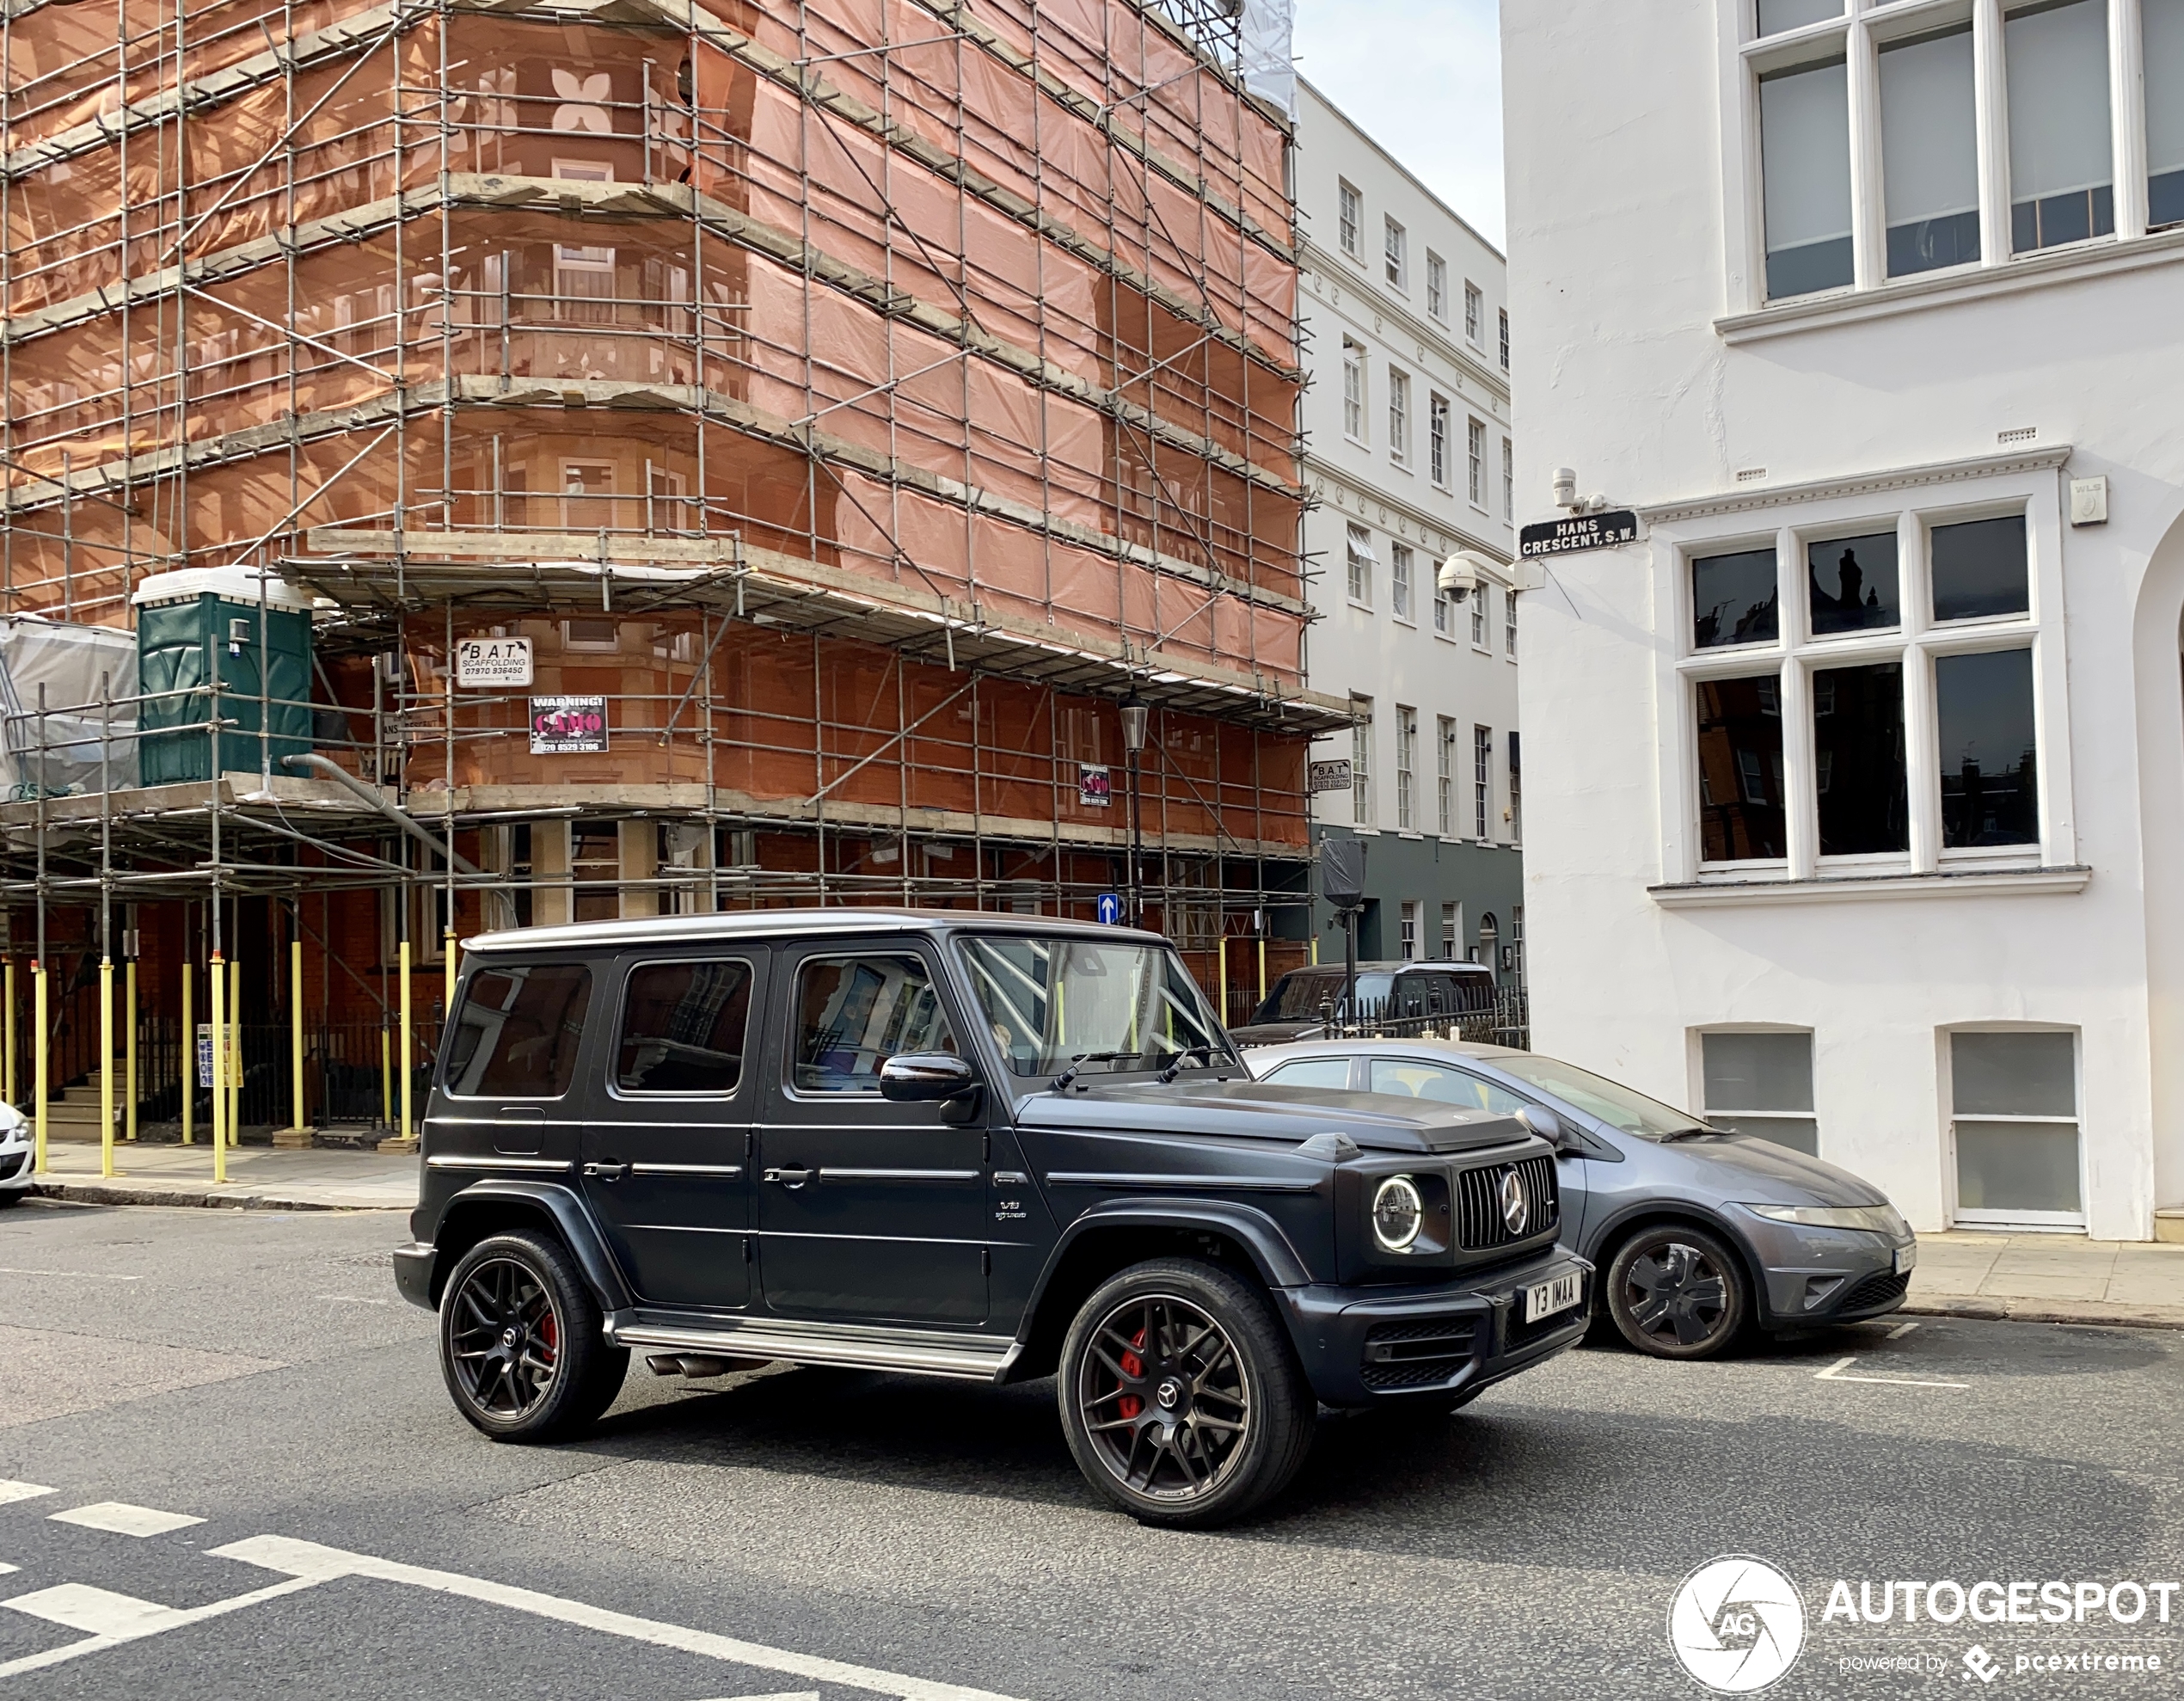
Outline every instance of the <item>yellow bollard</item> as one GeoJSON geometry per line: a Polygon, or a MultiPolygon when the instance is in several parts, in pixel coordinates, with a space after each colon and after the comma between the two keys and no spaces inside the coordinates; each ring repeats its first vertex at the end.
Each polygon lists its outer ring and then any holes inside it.
{"type": "Polygon", "coordinates": [[[1217,1007],[1221,1022],[1225,1026],[1229,1022],[1229,987],[1227,979],[1226,960],[1227,935],[1224,932],[1217,939],[1217,1007]]]}
{"type": "Polygon", "coordinates": [[[443,1004],[443,1023],[451,1019],[457,975],[457,959],[458,947],[455,930],[450,924],[444,930],[445,994],[443,1004]]]}
{"type": "Polygon", "coordinates": [[[48,1059],[47,977],[43,961],[33,961],[34,1032],[33,1037],[34,1108],[34,1170],[42,1171],[46,1169],[48,1145],[48,1059]]]}
{"type": "Polygon", "coordinates": [[[5,1024],[3,1076],[0,1076],[0,1094],[11,1104],[16,1101],[16,1021],[15,965],[10,955],[4,963],[4,997],[5,1024]]]}
{"type": "Polygon", "coordinates": [[[1267,996],[1266,938],[1262,933],[1257,943],[1257,994],[1259,1005],[1263,1005],[1267,996]]]}
{"type": "Polygon", "coordinates": [[[109,1179],[114,1175],[113,1081],[113,966],[109,957],[102,956],[100,968],[101,1013],[101,1041],[100,1098],[101,1112],[101,1177],[109,1179]]]}
{"type": "Polygon", "coordinates": [[[225,966],[219,954],[213,953],[210,964],[211,1047],[212,1054],[212,1118],[211,1138],[213,1162],[213,1179],[216,1183],[225,1182],[227,1132],[225,1122],[227,1106],[226,1090],[227,1049],[224,1020],[226,1005],[225,966]]]}
{"type": "Polygon", "coordinates": [[[125,965],[124,1008],[127,1017],[125,1042],[126,1054],[125,1088],[125,1141],[133,1143],[138,1138],[138,1043],[139,1022],[137,998],[137,962],[133,956],[125,965]]]}
{"type": "Polygon", "coordinates": [[[406,1141],[413,1138],[412,1096],[413,1056],[413,1019],[409,942],[404,938],[399,949],[400,1000],[400,1067],[401,1138],[406,1141]]]}
{"type": "Polygon", "coordinates": [[[181,1007],[181,1145],[193,1145],[197,1053],[193,1019],[193,967],[185,956],[182,965],[181,1007]]]}
{"type": "Polygon", "coordinates": [[[381,1126],[392,1130],[392,1076],[389,1032],[383,1011],[382,1025],[379,1032],[382,1072],[382,1109],[381,1126]]]}
{"type": "Polygon", "coordinates": [[[240,1034],[240,1009],[242,999],[242,974],[239,961],[230,961],[228,972],[229,1003],[226,1041],[230,1052],[225,1064],[229,1096],[225,1121],[226,1144],[230,1147],[239,1146],[240,1096],[242,1074],[240,1034]]]}
{"type": "Polygon", "coordinates": [[[291,1072],[292,1128],[300,1133],[307,1127],[304,1068],[304,1032],[302,997],[303,952],[300,938],[292,938],[290,949],[289,998],[291,1008],[291,1072]]]}

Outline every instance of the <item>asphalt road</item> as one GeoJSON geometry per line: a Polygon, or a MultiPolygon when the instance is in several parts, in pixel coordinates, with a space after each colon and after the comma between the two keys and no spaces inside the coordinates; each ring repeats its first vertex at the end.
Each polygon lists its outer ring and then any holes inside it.
{"type": "MultiPolygon", "coordinates": [[[[1697,1697],[1669,1644],[1669,1604],[1686,1575],[1719,1554],[1755,1555],[1782,1570],[1802,1598],[1803,1648],[1770,1696],[2168,1693],[2184,1667],[2184,1591],[2132,1624],[2038,1622],[2039,1583],[2180,1581],[2184,1336],[2162,1332],[1932,1319],[1813,1337],[1714,1366],[1672,1366],[1589,1346],[1430,1426],[1329,1418],[1302,1478],[1270,1515],[1214,1535],[1150,1532],[1095,1504],[1065,1452],[1046,1383],[1003,1391],[806,1369],[690,1385],[636,1371],[594,1436],[551,1451],[491,1446],[458,1419],[439,1381],[429,1317],[395,1299],[386,1259],[400,1217],[67,1207],[37,1201],[0,1215],[0,1697],[598,1698],[666,1701],[758,1696],[1055,1698],[1697,1697]],[[1824,1613],[1838,1577],[1881,1606],[1888,1580],[2018,1582],[2033,1623],[1850,1624],[1824,1613]]],[[[1712,1623],[1734,1650],[1754,1619],[1712,1623]]]]}

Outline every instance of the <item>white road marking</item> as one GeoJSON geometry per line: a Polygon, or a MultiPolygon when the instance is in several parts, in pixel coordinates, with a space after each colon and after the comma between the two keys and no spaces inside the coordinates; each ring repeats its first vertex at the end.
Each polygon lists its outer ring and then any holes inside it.
{"type": "Polygon", "coordinates": [[[134,1637],[171,1628],[178,1609],[87,1585],[66,1583],[1,1602],[7,1607],[93,1637],[134,1637]]]}
{"type": "Polygon", "coordinates": [[[1900,1339],[1921,1326],[1917,1321],[1909,1321],[1903,1323],[1888,1331],[1884,1339],[1891,1341],[1900,1339]]]}
{"type": "MultiPolygon", "coordinates": [[[[155,1622],[142,1622],[136,1628],[98,1635],[0,1664],[0,1679],[52,1666],[163,1631],[180,1628],[311,1587],[316,1580],[291,1579],[283,1582],[191,1609],[171,1609],[171,1616],[155,1622]]],[[[15,1600],[0,1603],[13,1606],[15,1600]]]]}
{"type": "Polygon", "coordinates": [[[393,1302],[383,1298],[328,1293],[314,1296],[316,1299],[328,1302],[348,1304],[360,1304],[380,1306],[386,1306],[393,1302]]]}
{"type": "Polygon", "coordinates": [[[719,1698],[717,1701],[820,1701],[819,1691],[788,1692],[729,1698],[719,1698]]]}
{"type": "Polygon", "coordinates": [[[1856,1356],[1846,1356],[1827,1368],[1815,1373],[1815,1379],[1855,1383],[1967,1390],[1972,1385],[1952,1381],[1929,1380],[1893,1377],[1846,1374],[1847,1367],[1856,1362],[1856,1356]]]}
{"type": "Polygon", "coordinates": [[[204,1522],[202,1518],[120,1502],[100,1502],[49,1514],[49,1521],[60,1521],[88,1528],[138,1538],[147,1538],[204,1522]]]}
{"type": "Polygon", "coordinates": [[[0,1274],[5,1274],[83,1280],[100,1280],[132,1282],[143,1279],[139,1275],[99,1272],[0,1267],[0,1274]]]}
{"type": "Polygon", "coordinates": [[[0,1561],[0,1575],[9,1575],[16,1572],[20,1568],[13,1564],[0,1561]]]}
{"type": "Polygon", "coordinates": [[[34,1498],[56,1492],[52,1488],[14,1479],[0,1479],[0,1505],[34,1498]]]}
{"type": "Polygon", "coordinates": [[[906,1701],[1009,1701],[991,1692],[912,1677],[745,1641],[605,1609],[567,1599],[445,1571],[409,1565],[284,1537],[266,1535],[239,1541],[207,1552],[287,1574],[299,1585],[354,1576],[399,1582],[655,1645],[809,1680],[861,1689],[906,1701]]]}

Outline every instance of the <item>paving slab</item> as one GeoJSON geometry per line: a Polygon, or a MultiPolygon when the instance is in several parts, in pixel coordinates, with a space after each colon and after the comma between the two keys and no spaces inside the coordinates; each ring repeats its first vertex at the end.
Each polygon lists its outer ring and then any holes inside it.
{"type": "Polygon", "coordinates": [[[1920,1236],[1920,1262],[1909,1287],[1905,1310],[1910,1312],[2052,1322],[2184,1328],[2184,1246],[2155,1243],[2095,1242],[2072,1236],[1945,1232],[1920,1236]]]}

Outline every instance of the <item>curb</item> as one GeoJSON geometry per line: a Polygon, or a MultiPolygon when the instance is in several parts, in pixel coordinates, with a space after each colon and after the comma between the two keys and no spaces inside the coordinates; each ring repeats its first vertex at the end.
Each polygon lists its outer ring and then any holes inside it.
{"type": "Polygon", "coordinates": [[[34,1181],[29,1191],[33,1195],[70,1202],[114,1206],[152,1206],[233,1210],[275,1210],[287,1212],[328,1212],[405,1211],[410,1207],[328,1201],[325,1200],[221,1190],[114,1186],[101,1182],[34,1181]]]}
{"type": "Polygon", "coordinates": [[[1987,1321],[2004,1321],[2184,1330],[2184,1307],[2137,1308],[2089,1300],[2066,1304],[2022,1299],[1936,1297],[1907,1299],[1898,1310],[1904,1315],[1936,1316],[1987,1321]]]}

